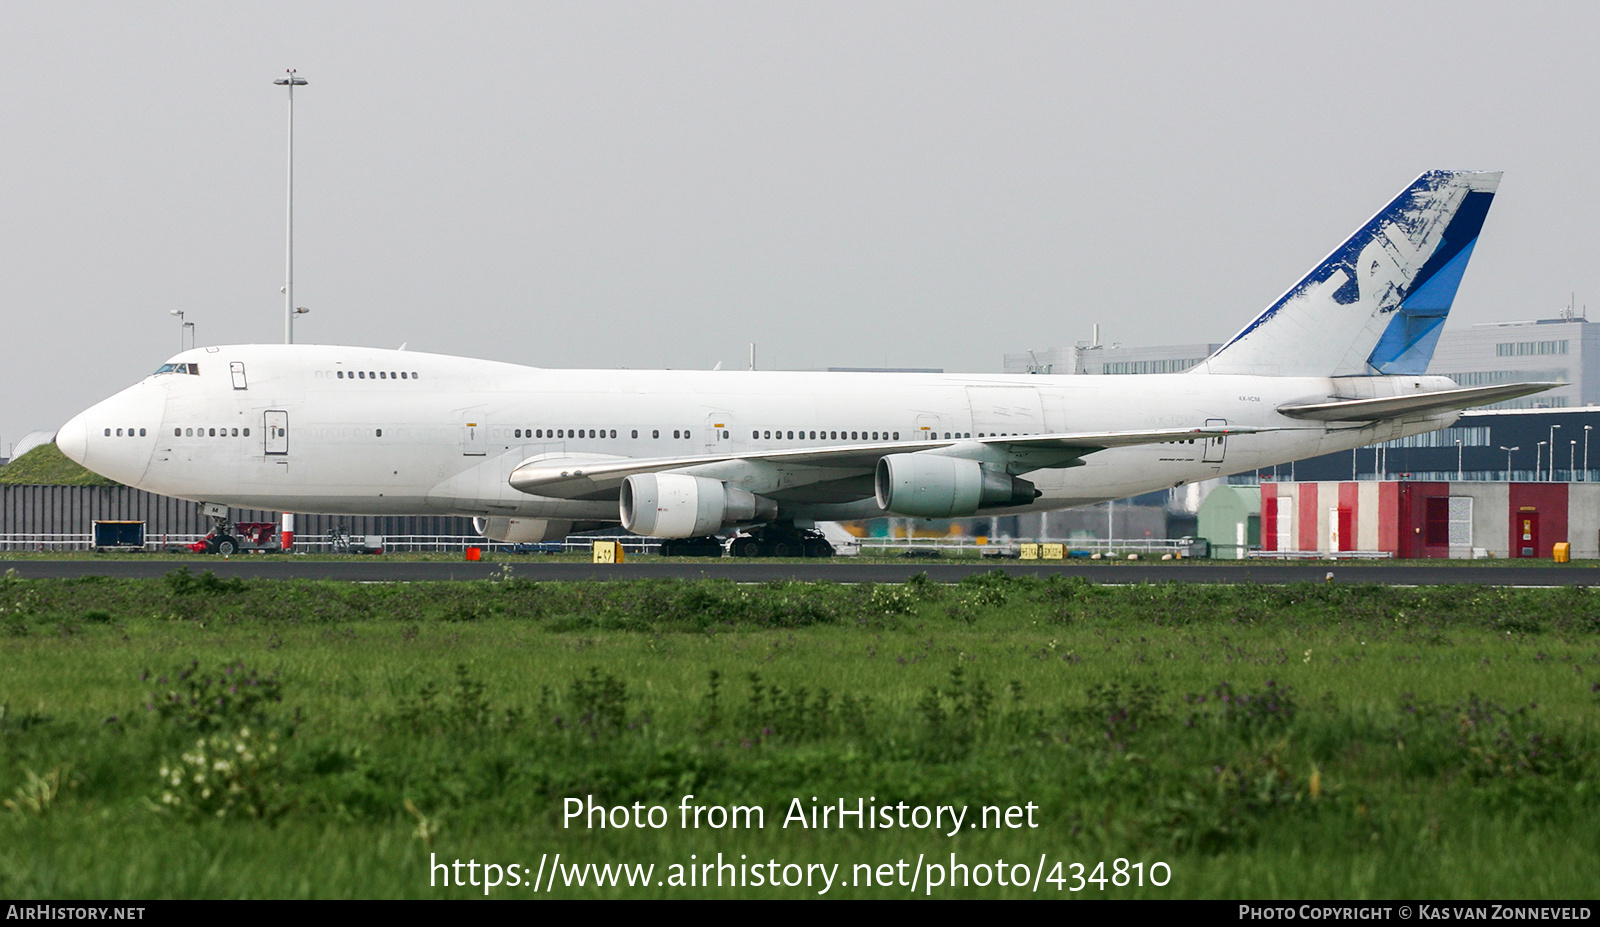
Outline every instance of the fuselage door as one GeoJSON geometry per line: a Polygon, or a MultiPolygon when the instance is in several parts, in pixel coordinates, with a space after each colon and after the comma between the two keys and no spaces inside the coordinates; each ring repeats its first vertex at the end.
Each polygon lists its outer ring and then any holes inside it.
{"type": "Polygon", "coordinates": [[[238,390],[247,390],[247,383],[244,363],[239,361],[234,361],[230,363],[230,370],[232,381],[233,389],[238,390]]]}
{"type": "MultiPolygon", "coordinates": [[[[1219,463],[1224,461],[1226,436],[1220,435],[1205,439],[1202,462],[1210,462],[1219,463]]],[[[1228,423],[1225,419],[1208,419],[1205,423],[1206,428],[1223,427],[1228,423]]]]}
{"type": "Polygon", "coordinates": [[[265,451],[266,455],[287,455],[288,451],[287,428],[287,412],[282,410],[267,410],[264,415],[264,431],[265,451]]]}
{"type": "Polygon", "coordinates": [[[733,426],[731,413],[723,411],[716,411],[707,416],[704,434],[704,449],[707,454],[717,454],[726,452],[730,449],[733,426]]]}
{"type": "Polygon", "coordinates": [[[462,427],[462,456],[485,456],[487,452],[487,426],[474,422],[467,422],[462,427]]]}

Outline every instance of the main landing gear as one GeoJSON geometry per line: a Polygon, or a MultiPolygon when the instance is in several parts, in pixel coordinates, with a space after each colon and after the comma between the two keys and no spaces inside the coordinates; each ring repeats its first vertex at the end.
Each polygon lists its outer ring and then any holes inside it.
{"type": "Polygon", "coordinates": [[[821,533],[813,529],[799,529],[791,525],[764,525],[751,528],[731,541],[730,551],[734,557],[832,557],[835,553],[834,548],[821,533]]]}
{"type": "Polygon", "coordinates": [[[664,539],[658,552],[663,556],[712,557],[720,558],[724,554],[725,540],[714,535],[681,539],[664,539]]]}

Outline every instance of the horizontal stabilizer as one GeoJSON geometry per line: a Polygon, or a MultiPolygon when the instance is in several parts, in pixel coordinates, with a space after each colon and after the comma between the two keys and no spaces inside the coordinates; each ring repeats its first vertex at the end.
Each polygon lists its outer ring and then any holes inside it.
{"type": "Polygon", "coordinates": [[[1336,400],[1325,402],[1279,406],[1280,413],[1290,417],[1320,421],[1374,421],[1410,415],[1465,409],[1490,404],[1544,391],[1563,384],[1549,382],[1520,383],[1433,391],[1390,397],[1336,400]]]}

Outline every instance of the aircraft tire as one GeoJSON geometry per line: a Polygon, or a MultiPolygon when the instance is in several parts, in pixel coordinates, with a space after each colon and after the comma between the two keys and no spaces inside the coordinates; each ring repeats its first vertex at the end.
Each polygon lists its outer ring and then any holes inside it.
{"type": "Polygon", "coordinates": [[[214,543],[213,549],[215,553],[225,556],[231,556],[239,551],[239,542],[230,536],[223,536],[216,539],[214,543]]]}
{"type": "Polygon", "coordinates": [[[735,541],[733,550],[736,555],[744,557],[758,557],[764,554],[761,543],[754,538],[742,537],[735,541]]]}

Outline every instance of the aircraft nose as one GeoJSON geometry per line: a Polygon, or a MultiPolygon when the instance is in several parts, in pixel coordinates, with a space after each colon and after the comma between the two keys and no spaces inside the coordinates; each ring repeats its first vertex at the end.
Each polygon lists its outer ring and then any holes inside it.
{"type": "Polygon", "coordinates": [[[66,457],[82,466],[87,466],[88,430],[84,414],[80,412],[58,430],[55,441],[58,448],[66,457]]]}

